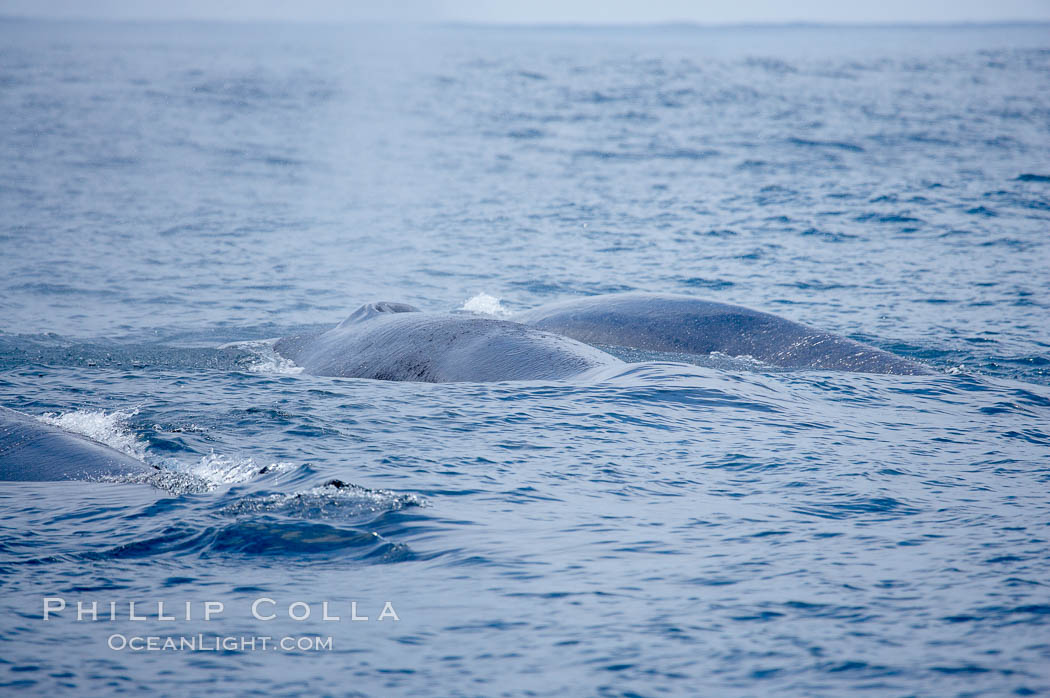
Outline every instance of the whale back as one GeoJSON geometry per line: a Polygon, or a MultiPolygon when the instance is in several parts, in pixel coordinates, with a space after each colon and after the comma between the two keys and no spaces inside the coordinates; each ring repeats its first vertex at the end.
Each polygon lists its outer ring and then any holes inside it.
{"type": "Polygon", "coordinates": [[[96,480],[147,473],[154,469],[146,464],[94,440],[41,422],[34,417],[0,406],[0,481],[96,480]]]}
{"type": "Polygon", "coordinates": [[[333,329],[318,336],[283,340],[274,345],[278,352],[292,359],[308,373],[315,375],[351,377],[399,381],[444,382],[478,382],[524,380],[558,380],[578,375],[593,368],[622,362],[609,354],[575,340],[512,322],[463,314],[422,313],[398,303],[409,310],[384,310],[365,307],[333,329]],[[285,354],[282,349],[294,351],[294,355],[285,354]]]}
{"type": "Polygon", "coordinates": [[[644,350],[702,355],[718,352],[731,356],[749,356],[776,367],[843,370],[861,372],[904,374],[930,373],[924,366],[867,345],[750,308],[671,294],[626,293],[596,296],[555,303],[515,315],[515,320],[546,331],[558,333],[592,345],[629,347],[644,350]]]}
{"type": "MultiPolygon", "coordinates": [[[[330,334],[330,331],[322,333],[317,332],[292,335],[280,338],[274,343],[274,350],[280,355],[302,366],[316,350],[319,340],[330,334]]],[[[389,315],[403,313],[416,313],[420,312],[417,308],[404,303],[381,301],[364,304],[352,313],[334,329],[339,330],[344,330],[364,323],[372,319],[385,317],[389,315]]]]}

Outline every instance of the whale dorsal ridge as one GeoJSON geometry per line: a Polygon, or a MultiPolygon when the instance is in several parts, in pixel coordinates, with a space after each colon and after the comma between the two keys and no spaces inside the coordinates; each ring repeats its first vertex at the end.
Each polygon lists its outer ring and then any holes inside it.
{"type": "Polygon", "coordinates": [[[347,319],[340,323],[339,328],[364,321],[380,314],[393,313],[420,312],[417,308],[404,303],[382,301],[364,304],[350,315],[347,319]]]}

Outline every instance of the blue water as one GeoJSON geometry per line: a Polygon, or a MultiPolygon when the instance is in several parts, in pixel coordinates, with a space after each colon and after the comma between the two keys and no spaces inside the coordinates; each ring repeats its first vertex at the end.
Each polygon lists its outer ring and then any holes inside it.
{"type": "Polygon", "coordinates": [[[55,23],[0,21],[0,403],[89,434],[164,469],[158,484],[26,483],[0,485],[0,690],[57,693],[472,695],[1033,695],[1050,691],[1050,26],[693,28],[629,29],[55,23]],[[876,345],[931,366],[932,377],[776,370],[720,356],[689,365],[652,356],[600,382],[438,385],[311,377],[268,354],[261,340],[336,323],[365,301],[398,300],[432,311],[471,307],[501,314],[570,296],[626,290],[675,292],[751,306],[876,345]],[[134,651],[109,649],[112,636],[331,636],[323,650],[134,651]],[[76,621],[75,602],[118,603],[116,620],[76,621]],[[257,621],[248,609],[256,598],[273,598],[277,620],[257,621]],[[43,621],[43,598],[63,598],[69,608],[43,621]],[[311,604],[309,620],[289,620],[292,602],[311,604]],[[225,604],[218,618],[200,618],[205,601],[225,604]],[[158,621],[157,600],[181,618],[158,621]],[[152,617],[130,621],[129,600],[152,617]],[[388,600],[400,620],[377,620],[388,600]],[[324,600],[341,621],[321,621],[324,600]],[[368,622],[349,621],[351,600],[368,622]]]}

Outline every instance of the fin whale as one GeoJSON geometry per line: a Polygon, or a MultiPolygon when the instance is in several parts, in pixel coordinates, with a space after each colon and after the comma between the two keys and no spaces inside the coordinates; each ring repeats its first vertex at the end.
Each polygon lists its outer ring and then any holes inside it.
{"type": "Polygon", "coordinates": [[[557,302],[516,314],[512,319],[535,328],[563,335],[591,345],[618,346],[647,350],[703,355],[719,352],[732,356],[750,356],[773,366],[796,369],[822,369],[907,375],[932,373],[925,366],[870,346],[766,313],[740,306],[703,300],[685,295],[638,293],[624,293],[593,296],[557,302]]]}
{"type": "Polygon", "coordinates": [[[619,359],[581,342],[514,322],[458,313],[424,313],[407,304],[381,302],[364,305],[333,329],[317,334],[301,335],[279,339],[273,349],[314,375],[365,378],[396,381],[447,382],[480,382],[526,380],[557,380],[575,376],[594,368],[623,363],[619,359]]]}
{"type": "Polygon", "coordinates": [[[30,416],[5,407],[0,407],[0,481],[30,481],[95,480],[153,472],[154,468],[134,458],[87,437],[46,424],[30,416]]]}

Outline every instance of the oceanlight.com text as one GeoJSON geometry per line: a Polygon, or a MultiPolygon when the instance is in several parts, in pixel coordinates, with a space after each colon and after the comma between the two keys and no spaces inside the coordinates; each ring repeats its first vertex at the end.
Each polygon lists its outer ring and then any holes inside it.
{"type": "Polygon", "coordinates": [[[109,636],[107,644],[111,650],[137,652],[180,651],[203,652],[239,652],[262,651],[303,652],[331,651],[333,647],[332,636],[285,636],[281,637],[257,636],[183,635],[152,636],[126,635],[117,633],[109,636]]]}

